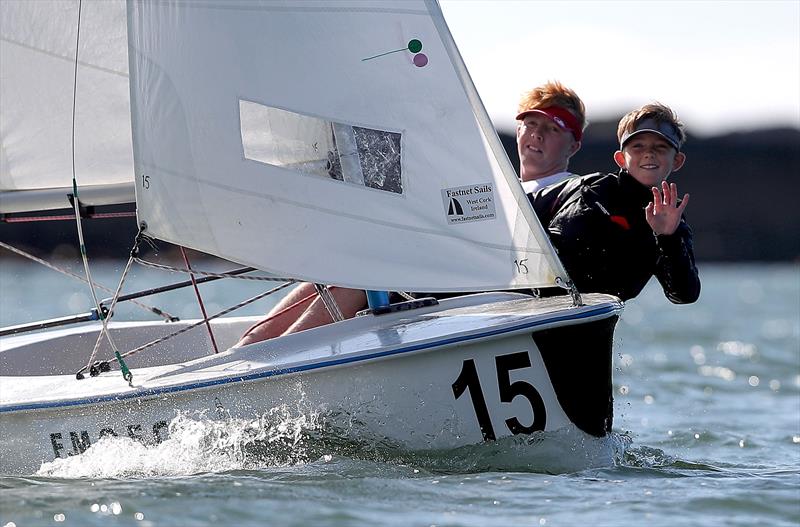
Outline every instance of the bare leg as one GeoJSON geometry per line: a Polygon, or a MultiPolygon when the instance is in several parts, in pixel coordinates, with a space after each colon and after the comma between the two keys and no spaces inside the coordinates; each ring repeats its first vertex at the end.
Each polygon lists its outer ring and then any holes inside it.
{"type": "MultiPolygon", "coordinates": [[[[283,334],[289,334],[331,323],[333,320],[330,315],[321,299],[318,296],[305,311],[283,334]]],[[[366,293],[362,290],[352,289],[337,287],[331,287],[330,291],[339,307],[345,319],[351,318],[360,310],[365,308],[367,304],[366,293]]]]}
{"type": "Polygon", "coordinates": [[[274,307],[270,311],[265,318],[267,322],[260,322],[248,329],[236,345],[238,347],[278,336],[282,334],[302,316],[304,311],[308,308],[317,297],[312,296],[303,302],[299,302],[310,295],[314,295],[316,291],[314,285],[310,283],[302,283],[296,287],[274,307]],[[298,304],[290,308],[294,303],[298,304]]]}

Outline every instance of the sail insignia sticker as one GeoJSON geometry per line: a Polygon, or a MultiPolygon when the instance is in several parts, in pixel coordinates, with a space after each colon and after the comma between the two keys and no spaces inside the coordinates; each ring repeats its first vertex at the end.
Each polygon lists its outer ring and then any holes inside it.
{"type": "Polygon", "coordinates": [[[493,185],[489,183],[482,183],[473,185],[442,189],[442,196],[445,214],[449,224],[463,223],[495,219],[496,215],[493,189],[493,185]]]}

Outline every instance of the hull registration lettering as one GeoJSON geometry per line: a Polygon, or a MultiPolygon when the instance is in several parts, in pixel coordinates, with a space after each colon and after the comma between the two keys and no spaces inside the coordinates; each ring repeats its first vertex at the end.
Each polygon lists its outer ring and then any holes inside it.
{"type": "MultiPolygon", "coordinates": [[[[162,420],[155,423],[150,427],[146,427],[140,424],[128,424],[121,427],[124,432],[120,434],[112,428],[107,427],[99,430],[95,437],[99,439],[106,436],[117,437],[121,435],[126,436],[146,444],[158,444],[167,438],[168,423],[162,420]]],[[[55,458],[63,458],[83,454],[92,444],[89,432],[85,430],[78,431],[49,433],[50,442],[55,458]]]]}

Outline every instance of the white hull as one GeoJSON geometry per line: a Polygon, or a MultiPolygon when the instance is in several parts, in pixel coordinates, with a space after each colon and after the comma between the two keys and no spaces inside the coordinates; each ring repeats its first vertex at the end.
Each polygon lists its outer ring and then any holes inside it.
{"type": "MultiPolygon", "coordinates": [[[[129,387],[117,370],[79,381],[70,373],[84,364],[98,331],[94,326],[2,339],[0,352],[0,474],[32,473],[44,462],[79,454],[105,434],[134,437],[147,443],[163,441],[168,434],[168,424],[178,413],[204,412],[214,418],[258,418],[279,405],[297,412],[340,416],[345,434],[377,436],[406,449],[452,448],[537,429],[556,430],[572,424],[600,436],[610,427],[610,398],[611,330],[623,306],[611,296],[585,295],[586,306],[574,309],[566,296],[539,300],[501,292],[444,300],[437,306],[379,316],[359,317],[306,332],[208,356],[207,338],[199,328],[167,343],[163,350],[148,350],[130,359],[134,387],[129,387]],[[571,348],[540,350],[549,332],[562,328],[579,342],[589,342],[587,349],[571,348]],[[577,382],[565,387],[565,363],[575,370],[577,382]],[[584,406],[576,397],[585,399],[593,409],[587,417],[584,406]],[[595,340],[591,333],[598,328],[606,338],[595,340]],[[594,377],[600,381],[589,386],[581,379],[594,377]],[[586,328],[593,328],[585,339],[580,336],[586,328]]],[[[180,326],[158,322],[114,325],[116,346],[128,350],[180,326]]],[[[249,318],[215,324],[217,342],[229,345],[252,322],[249,318]]]]}

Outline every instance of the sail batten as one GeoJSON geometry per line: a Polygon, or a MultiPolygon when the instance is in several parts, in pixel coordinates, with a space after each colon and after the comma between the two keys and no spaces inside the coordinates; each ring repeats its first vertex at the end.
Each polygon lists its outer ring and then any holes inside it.
{"type": "MultiPolygon", "coordinates": [[[[73,207],[70,198],[75,190],[70,186],[53,188],[0,192],[0,213],[6,214],[63,209],[73,207]]],[[[82,186],[79,190],[79,200],[82,206],[101,206],[133,203],[135,199],[135,191],[132,183],[122,183],[118,184],[82,186]]]]}

